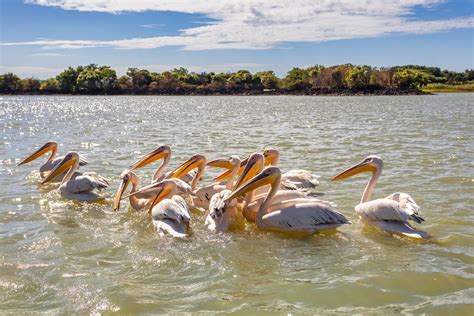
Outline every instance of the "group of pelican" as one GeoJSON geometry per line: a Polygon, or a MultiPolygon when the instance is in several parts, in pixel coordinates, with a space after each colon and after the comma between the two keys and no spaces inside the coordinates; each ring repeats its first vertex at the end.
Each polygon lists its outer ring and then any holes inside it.
{"type": "MultiPolygon", "coordinates": [[[[141,157],[120,175],[121,180],[113,204],[114,211],[119,211],[122,200],[128,198],[131,207],[136,210],[147,209],[154,226],[160,235],[168,234],[174,237],[185,237],[189,235],[192,222],[192,214],[198,210],[207,211],[205,226],[211,231],[230,231],[239,229],[245,226],[245,222],[253,222],[258,229],[284,233],[313,234],[351,224],[345,216],[336,210],[334,204],[312,196],[310,190],[319,184],[318,177],[308,170],[291,170],[284,173],[277,167],[280,155],[277,149],[267,149],[262,153],[253,153],[243,160],[234,155],[227,158],[208,161],[204,155],[194,155],[176,168],[167,172],[165,170],[171,159],[171,147],[163,145],[141,157]],[[135,171],[161,159],[161,163],[154,173],[151,184],[140,187],[139,179],[135,171]],[[206,168],[223,168],[223,172],[214,178],[215,182],[205,186],[198,186],[206,168]]],[[[389,233],[415,238],[429,238],[428,234],[411,225],[410,220],[419,224],[424,221],[419,212],[419,207],[407,193],[395,193],[383,199],[370,200],[383,168],[382,158],[371,154],[362,161],[334,176],[331,180],[341,180],[367,171],[373,175],[365,188],[360,204],[354,207],[362,222],[389,233]]],[[[88,162],[76,152],[68,152],[64,157],[56,158],[58,145],[54,142],[48,142],[17,165],[22,165],[32,161],[50,152],[49,160],[40,168],[41,183],[60,182],[59,191],[64,198],[90,202],[104,199],[97,191],[108,188],[109,183],[106,178],[92,172],[80,173],[77,169],[88,162]]]]}

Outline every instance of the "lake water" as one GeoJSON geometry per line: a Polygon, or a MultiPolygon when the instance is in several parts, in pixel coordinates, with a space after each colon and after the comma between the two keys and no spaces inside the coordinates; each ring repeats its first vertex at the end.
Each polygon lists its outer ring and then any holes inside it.
{"type": "MultiPolygon", "coordinates": [[[[215,312],[300,314],[329,313],[400,314],[470,314],[474,305],[474,164],[474,94],[443,94],[428,96],[354,97],[168,97],[146,96],[77,97],[13,96],[0,98],[0,306],[0,312],[23,313],[37,311],[57,313],[132,313],[215,312]],[[321,184],[316,191],[324,194],[323,198],[332,201],[355,224],[341,227],[336,234],[296,238],[259,231],[251,224],[243,232],[216,234],[204,229],[205,214],[193,214],[193,235],[185,241],[157,237],[147,213],[133,211],[126,202],[119,213],[112,212],[112,201],[122,170],[142,155],[161,144],[168,144],[174,150],[170,167],[177,166],[194,153],[201,153],[212,159],[237,154],[241,156],[272,146],[281,150],[281,169],[306,168],[321,174],[321,184]],[[383,197],[398,191],[409,193],[421,207],[426,220],[421,227],[436,237],[437,242],[415,242],[390,236],[363,226],[353,211],[369,178],[364,174],[341,182],[329,182],[330,177],[368,155],[378,153],[384,160],[384,170],[373,197],[383,197]],[[103,204],[80,204],[62,199],[56,191],[40,186],[38,168],[47,158],[16,168],[18,161],[49,140],[59,141],[61,153],[74,149],[85,155],[90,164],[82,170],[97,171],[112,180],[103,204]]],[[[139,172],[141,183],[149,183],[155,165],[139,172]]],[[[205,182],[210,181],[214,171],[206,173],[205,182]]]]}

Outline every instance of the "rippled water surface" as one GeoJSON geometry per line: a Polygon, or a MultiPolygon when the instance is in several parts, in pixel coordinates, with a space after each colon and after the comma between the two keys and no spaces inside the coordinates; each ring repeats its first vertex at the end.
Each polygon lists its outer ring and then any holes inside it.
{"type": "MultiPolygon", "coordinates": [[[[0,98],[0,293],[0,311],[20,312],[45,311],[56,313],[170,313],[174,312],[303,313],[385,313],[470,314],[474,305],[473,205],[474,201],[474,143],[473,94],[446,94],[433,96],[363,97],[63,97],[12,96],[0,98]],[[128,205],[116,214],[112,210],[112,201],[121,171],[140,156],[161,144],[168,144],[174,149],[171,165],[176,166],[195,153],[203,153],[210,159],[236,154],[243,156],[270,146],[281,149],[281,169],[300,168],[310,169],[321,175],[321,185],[315,190],[337,204],[340,211],[353,221],[354,225],[342,227],[334,234],[297,238],[259,231],[249,224],[243,232],[215,234],[204,229],[205,214],[193,214],[193,235],[185,241],[157,237],[146,213],[133,211],[128,205]],[[426,221],[422,227],[436,237],[438,241],[421,243],[393,237],[363,226],[353,212],[368,178],[363,175],[332,184],[329,177],[369,155],[378,154],[384,158],[384,170],[374,197],[383,197],[398,191],[410,193],[421,207],[426,221]],[[82,170],[97,171],[112,180],[106,202],[99,204],[80,204],[62,199],[52,187],[40,187],[38,168],[47,158],[16,168],[20,159],[48,140],[58,140],[61,152],[76,150],[86,155],[89,165],[82,170]]],[[[150,181],[154,165],[139,173],[142,184],[150,181]]],[[[204,179],[208,183],[215,172],[209,172],[204,179]]]]}

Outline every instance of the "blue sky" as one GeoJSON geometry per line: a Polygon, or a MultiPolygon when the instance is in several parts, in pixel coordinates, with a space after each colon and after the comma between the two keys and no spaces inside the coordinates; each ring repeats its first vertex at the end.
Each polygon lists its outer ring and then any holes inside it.
{"type": "Polygon", "coordinates": [[[406,0],[392,1],[358,0],[328,0],[324,1],[304,0],[245,0],[241,1],[219,0],[112,0],[2,0],[1,4],[0,73],[13,72],[23,77],[30,76],[41,78],[52,77],[66,67],[94,63],[113,66],[121,75],[130,66],[160,71],[182,66],[194,71],[234,71],[245,68],[253,71],[273,69],[281,76],[294,66],[304,67],[316,64],[331,65],[344,63],[367,64],[374,66],[389,66],[405,64],[422,64],[460,71],[474,67],[473,0],[406,0]]]}

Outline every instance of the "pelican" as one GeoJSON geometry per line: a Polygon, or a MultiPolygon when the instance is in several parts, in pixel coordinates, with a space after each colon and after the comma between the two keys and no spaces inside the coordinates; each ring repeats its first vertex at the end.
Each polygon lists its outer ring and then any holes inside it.
{"type": "MultiPolygon", "coordinates": [[[[162,180],[166,178],[170,178],[172,172],[168,172],[165,176],[163,173],[164,170],[169,163],[171,156],[171,149],[168,145],[163,145],[148,153],[143,156],[138,160],[130,166],[130,170],[135,170],[146,166],[156,161],[156,160],[163,159],[163,161],[157,169],[154,174],[152,178],[152,183],[156,182],[160,182],[162,180]]],[[[187,174],[183,177],[183,181],[190,183],[192,180],[193,176],[187,174]]]]}
{"type": "Polygon", "coordinates": [[[409,220],[420,224],[425,220],[420,216],[418,204],[408,194],[399,192],[392,194],[385,198],[369,201],[374,190],[383,168],[383,162],[381,158],[375,155],[370,155],[359,163],[345,170],[332,178],[332,180],[341,180],[363,172],[371,172],[372,176],[365,189],[360,202],[355,208],[356,213],[360,216],[363,222],[377,227],[386,232],[414,238],[427,238],[430,236],[425,232],[417,229],[410,225],[409,220]]]}
{"type": "Polygon", "coordinates": [[[146,187],[132,193],[130,195],[142,194],[151,190],[155,190],[156,196],[151,203],[147,212],[152,215],[152,221],[155,228],[160,235],[169,234],[174,237],[184,237],[188,236],[188,231],[191,218],[188,205],[184,199],[179,195],[181,190],[174,179],[165,179],[160,182],[154,183],[146,187]]]}
{"type": "Polygon", "coordinates": [[[256,216],[256,224],[259,229],[280,232],[314,234],[324,230],[333,229],[345,224],[351,224],[343,215],[327,204],[316,202],[299,202],[298,199],[283,201],[276,204],[272,204],[272,200],[278,191],[281,179],[281,172],[279,168],[271,166],[265,169],[260,173],[225,199],[226,204],[232,200],[254,190],[259,187],[266,185],[271,185],[270,191],[260,206],[256,216]],[[273,209],[269,212],[269,206],[273,209]]]}
{"type": "Polygon", "coordinates": [[[224,199],[232,193],[231,191],[238,171],[242,161],[236,156],[232,156],[227,159],[218,159],[207,163],[208,166],[213,167],[219,167],[229,169],[231,170],[231,175],[225,187],[221,191],[216,193],[211,197],[209,205],[209,213],[206,218],[205,224],[209,230],[218,231],[225,231],[229,229],[236,228],[242,221],[242,215],[239,219],[240,212],[240,208],[236,200],[232,200],[228,205],[224,205],[224,199]]]}
{"type": "MultiPolygon", "coordinates": [[[[314,188],[319,185],[318,179],[320,176],[314,174],[307,170],[295,169],[296,170],[291,170],[282,174],[282,183],[289,189],[303,189],[314,188]]],[[[279,150],[271,148],[264,150],[263,154],[265,158],[265,166],[275,166],[278,164],[280,155],[279,150]]]]}
{"type": "MultiPolygon", "coordinates": [[[[255,191],[247,192],[242,208],[243,215],[247,221],[255,222],[257,213],[260,206],[263,202],[271,187],[267,186],[258,187],[255,191]]],[[[262,154],[254,153],[249,156],[248,161],[234,188],[238,188],[263,170],[264,158],[262,154]]],[[[331,203],[313,197],[309,197],[307,192],[299,190],[287,190],[280,185],[280,188],[272,200],[271,204],[278,203],[283,201],[299,199],[300,202],[317,202],[331,205],[331,203]]],[[[269,210],[273,209],[269,206],[269,210]]]]}
{"type": "Polygon", "coordinates": [[[219,192],[226,188],[225,186],[218,184],[213,184],[200,188],[196,188],[198,182],[202,176],[206,165],[206,160],[205,156],[201,155],[193,155],[189,160],[185,162],[169,175],[170,178],[174,178],[173,177],[182,179],[187,174],[191,171],[197,168],[197,173],[195,174],[191,183],[191,187],[193,191],[192,203],[194,207],[204,209],[208,209],[211,198],[214,194],[219,192]]]}
{"type": "Polygon", "coordinates": [[[94,172],[80,173],[76,171],[79,166],[80,158],[78,152],[68,152],[65,156],[47,176],[42,182],[43,184],[51,181],[66,171],[67,171],[66,175],[63,178],[59,189],[62,196],[68,199],[83,201],[94,201],[101,200],[104,198],[92,191],[106,189],[109,185],[108,180],[94,172]]]}
{"type": "MultiPolygon", "coordinates": [[[[64,157],[56,157],[58,148],[58,144],[53,141],[49,141],[40,148],[30,155],[18,163],[18,166],[20,166],[30,162],[40,157],[49,152],[51,153],[48,159],[45,164],[40,167],[40,175],[43,180],[50,171],[60,163],[64,157]]],[[[61,181],[64,176],[64,173],[59,175],[54,179],[50,182],[56,182],[61,181]]],[[[79,166],[87,165],[87,161],[82,157],[80,157],[79,162],[79,166]]]]}
{"type": "MultiPolygon", "coordinates": [[[[120,207],[120,202],[125,191],[130,184],[132,184],[131,193],[133,193],[139,190],[139,180],[137,176],[133,171],[127,169],[122,172],[121,177],[121,181],[114,200],[114,211],[118,211],[120,207]]],[[[129,200],[131,205],[133,209],[138,210],[146,208],[151,204],[153,198],[153,194],[141,193],[143,194],[131,195],[129,196],[129,200]]]]}
{"type": "MultiPolygon", "coordinates": [[[[154,183],[155,184],[159,182],[154,182],[150,185],[139,189],[139,180],[137,176],[133,171],[127,169],[122,172],[121,176],[121,181],[114,200],[114,211],[118,211],[120,207],[120,202],[122,198],[124,193],[129,185],[132,184],[132,187],[129,195],[127,196],[133,209],[138,210],[146,208],[150,206],[154,199],[156,195],[154,183]],[[140,190],[140,193],[136,193],[136,192],[140,190]]],[[[183,195],[183,197],[191,201],[190,196],[192,195],[191,188],[187,183],[177,178],[169,179],[174,181],[179,191],[179,194],[183,195]]]]}

